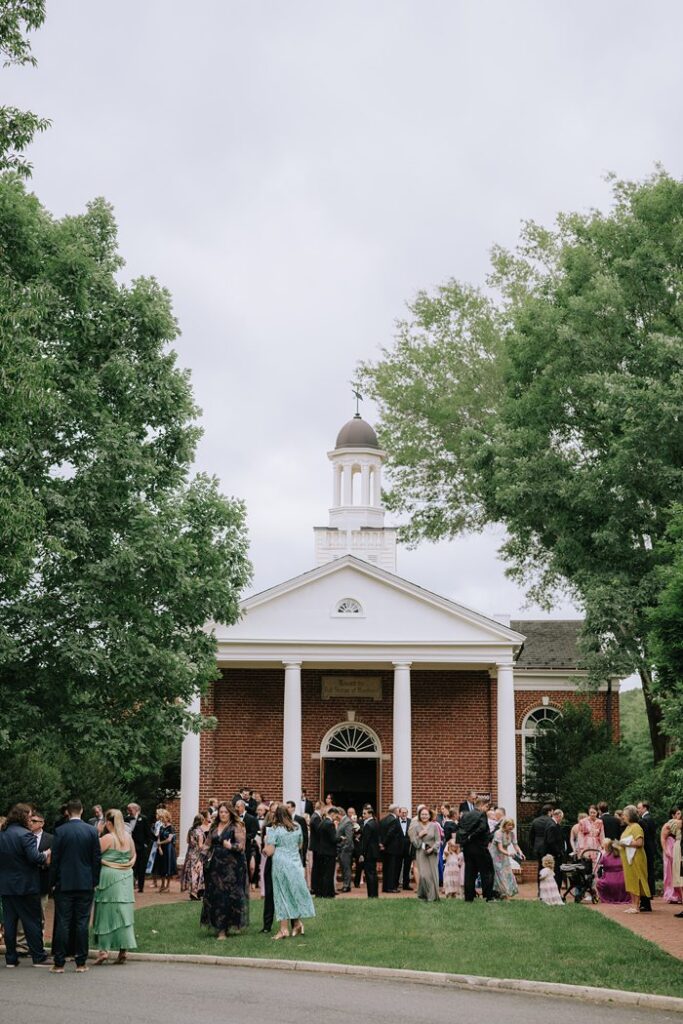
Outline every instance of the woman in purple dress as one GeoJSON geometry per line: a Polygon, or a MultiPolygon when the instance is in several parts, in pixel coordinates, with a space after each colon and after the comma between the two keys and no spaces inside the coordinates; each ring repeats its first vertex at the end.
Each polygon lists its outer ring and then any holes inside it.
{"type": "Polygon", "coordinates": [[[606,840],[598,865],[597,889],[600,902],[607,904],[626,904],[630,903],[630,897],[625,887],[623,869],[620,855],[611,849],[611,842],[606,840]]]}

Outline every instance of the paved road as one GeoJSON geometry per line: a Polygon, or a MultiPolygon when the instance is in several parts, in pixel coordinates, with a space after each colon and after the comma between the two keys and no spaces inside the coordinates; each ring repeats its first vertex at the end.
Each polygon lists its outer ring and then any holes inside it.
{"type": "Polygon", "coordinates": [[[475,1024],[496,1019],[515,1024],[575,1024],[578,1013],[583,1024],[681,1024],[681,1015],[635,1009],[597,1006],[568,999],[442,989],[404,983],[271,970],[141,962],[119,968],[111,966],[92,969],[86,975],[76,975],[71,964],[61,977],[24,965],[13,971],[2,970],[0,985],[0,1020],[18,1024],[92,1024],[93,1020],[110,1021],[120,1024],[188,1024],[199,1019],[241,1022],[264,1021],[279,1024],[346,1024],[359,1015],[373,1024],[411,1024],[427,1018],[431,1024],[475,1024]]]}

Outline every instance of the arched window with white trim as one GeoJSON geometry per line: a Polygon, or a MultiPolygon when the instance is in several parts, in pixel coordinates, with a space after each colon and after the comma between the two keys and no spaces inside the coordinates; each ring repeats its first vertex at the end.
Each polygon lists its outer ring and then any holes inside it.
{"type": "Polygon", "coordinates": [[[321,743],[321,757],[350,757],[381,758],[381,746],[378,735],[366,725],[349,721],[335,726],[326,734],[321,743]]]}
{"type": "Polygon", "coordinates": [[[519,734],[521,738],[521,762],[523,789],[523,795],[528,799],[533,798],[533,793],[529,793],[526,781],[527,772],[529,761],[529,753],[533,746],[540,731],[550,728],[562,718],[561,710],[548,705],[543,705],[529,711],[523,720],[519,734]]]}
{"type": "Polygon", "coordinates": [[[336,603],[333,615],[337,617],[363,617],[363,608],[359,601],[350,597],[345,597],[336,603]]]}

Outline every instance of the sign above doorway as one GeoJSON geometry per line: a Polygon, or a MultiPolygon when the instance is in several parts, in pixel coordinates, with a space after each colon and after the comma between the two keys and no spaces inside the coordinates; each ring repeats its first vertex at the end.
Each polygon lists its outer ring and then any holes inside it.
{"type": "Polygon", "coordinates": [[[337,698],[368,699],[379,702],[382,698],[382,680],[380,676],[325,675],[324,675],[321,680],[321,699],[326,700],[337,698]]]}

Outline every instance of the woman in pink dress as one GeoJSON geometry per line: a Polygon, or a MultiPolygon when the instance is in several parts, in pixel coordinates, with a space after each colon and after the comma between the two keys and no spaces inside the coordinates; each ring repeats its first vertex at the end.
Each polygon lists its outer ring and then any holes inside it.
{"type": "Polygon", "coordinates": [[[668,903],[679,904],[683,903],[683,884],[681,884],[681,849],[683,825],[683,812],[680,807],[673,807],[671,814],[671,818],[663,827],[661,831],[661,842],[663,857],[664,881],[663,900],[668,903]]]}
{"type": "Polygon", "coordinates": [[[582,818],[577,827],[577,843],[579,856],[588,858],[595,864],[602,849],[604,838],[604,826],[598,815],[598,811],[596,805],[591,805],[588,810],[587,818],[582,818]]]}
{"type": "Polygon", "coordinates": [[[605,840],[604,850],[598,864],[597,890],[601,904],[630,904],[630,897],[626,889],[621,858],[618,852],[612,850],[610,840],[605,840]]]}

